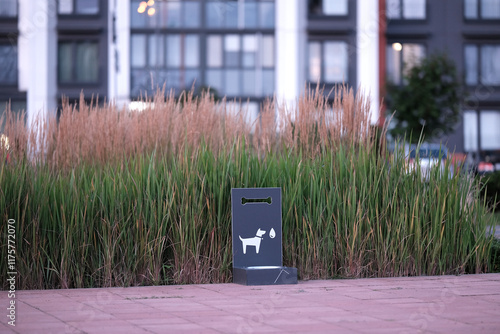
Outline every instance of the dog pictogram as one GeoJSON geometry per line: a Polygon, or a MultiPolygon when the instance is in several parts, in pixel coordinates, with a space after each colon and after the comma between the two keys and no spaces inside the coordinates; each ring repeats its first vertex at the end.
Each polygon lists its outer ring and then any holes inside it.
{"type": "Polygon", "coordinates": [[[251,238],[242,238],[240,235],[239,237],[242,242],[243,248],[243,254],[247,254],[246,253],[247,246],[254,246],[258,255],[260,247],[260,246],[263,236],[266,232],[267,231],[264,231],[259,228],[257,231],[256,236],[251,238]]]}

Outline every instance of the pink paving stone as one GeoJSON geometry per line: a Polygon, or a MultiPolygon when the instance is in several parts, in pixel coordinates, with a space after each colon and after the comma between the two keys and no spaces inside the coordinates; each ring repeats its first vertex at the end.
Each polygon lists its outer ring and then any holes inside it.
{"type": "MultiPolygon", "coordinates": [[[[395,333],[416,332],[425,326],[425,332],[471,332],[500,333],[500,274],[483,275],[338,280],[302,281],[296,285],[250,287],[232,284],[196,285],[37,291],[20,291],[18,295],[18,307],[16,333],[77,333],[82,331],[88,333],[236,333],[267,333],[290,332],[326,333],[333,332],[395,333]]],[[[0,328],[0,332],[12,332],[3,318],[0,328]]],[[[7,300],[1,295],[0,304],[7,300]]]]}

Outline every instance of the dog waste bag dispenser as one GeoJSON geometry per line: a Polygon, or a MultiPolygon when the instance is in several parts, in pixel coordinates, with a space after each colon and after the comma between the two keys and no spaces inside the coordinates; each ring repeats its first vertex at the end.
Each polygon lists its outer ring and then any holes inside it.
{"type": "Polygon", "coordinates": [[[281,188],[233,188],[231,193],[232,207],[233,270],[233,282],[246,285],[297,284],[297,268],[282,267],[282,224],[281,201],[281,188]]]}

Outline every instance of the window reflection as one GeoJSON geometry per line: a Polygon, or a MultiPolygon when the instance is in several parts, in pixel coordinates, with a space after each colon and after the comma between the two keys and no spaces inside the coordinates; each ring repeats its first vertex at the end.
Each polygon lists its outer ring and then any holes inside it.
{"type": "Polygon", "coordinates": [[[309,79],[311,82],[338,83],[346,82],[349,80],[348,75],[348,54],[347,43],[342,41],[310,41],[308,49],[309,51],[309,79]]]}
{"type": "Polygon", "coordinates": [[[422,44],[408,43],[392,43],[387,46],[386,57],[386,66],[387,80],[394,84],[404,84],[404,78],[414,66],[418,65],[425,55],[425,48],[422,44]]]}
{"type": "Polygon", "coordinates": [[[141,8],[139,0],[131,0],[131,94],[136,97],[143,91],[152,92],[152,88],[165,83],[167,88],[190,89],[193,81],[198,85],[209,86],[217,90],[219,94],[234,97],[242,96],[257,97],[274,93],[274,35],[270,30],[274,28],[275,20],[275,0],[181,0],[156,1],[154,5],[155,11],[154,15],[148,15],[148,8],[141,8]],[[205,25],[203,33],[190,29],[201,26],[205,25]],[[255,32],[258,28],[265,32],[255,32]],[[250,34],[246,29],[252,29],[250,34]]]}
{"type": "Polygon", "coordinates": [[[267,95],[272,95],[274,91],[274,35],[246,34],[241,35],[235,34],[229,34],[227,35],[209,35],[207,38],[207,66],[206,77],[207,85],[218,90],[221,93],[230,97],[243,95],[244,96],[257,97],[267,95]]]}
{"type": "Polygon", "coordinates": [[[500,45],[474,45],[466,45],[464,49],[465,57],[465,80],[468,85],[475,85],[480,84],[497,86],[500,85],[500,64],[497,59],[500,59],[500,45]]]}

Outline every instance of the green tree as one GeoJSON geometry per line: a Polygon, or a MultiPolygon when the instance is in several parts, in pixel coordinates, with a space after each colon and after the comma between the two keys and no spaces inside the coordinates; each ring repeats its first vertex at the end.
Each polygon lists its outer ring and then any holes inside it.
{"type": "Polygon", "coordinates": [[[394,126],[391,130],[391,134],[396,137],[405,137],[413,142],[417,142],[422,134],[425,140],[431,140],[450,133],[459,119],[462,100],[462,86],[457,76],[455,64],[444,54],[434,54],[422,60],[420,64],[413,67],[404,78],[405,83],[402,85],[388,84],[386,101],[390,114],[395,113],[392,121],[394,126]]]}

